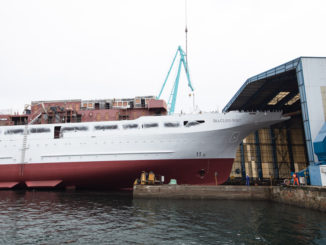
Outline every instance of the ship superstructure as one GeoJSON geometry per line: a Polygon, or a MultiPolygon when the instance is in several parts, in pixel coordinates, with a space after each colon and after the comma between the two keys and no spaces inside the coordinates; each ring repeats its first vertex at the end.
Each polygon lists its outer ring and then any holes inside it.
{"type": "Polygon", "coordinates": [[[156,99],[155,96],[139,96],[134,98],[107,99],[89,100],[79,100],[81,99],[71,100],[32,101],[30,105],[26,105],[23,114],[5,112],[0,114],[0,125],[6,126],[13,125],[36,124],[69,123],[80,122],[102,121],[131,120],[144,116],[151,115],[167,115],[167,106],[165,101],[156,99]]]}

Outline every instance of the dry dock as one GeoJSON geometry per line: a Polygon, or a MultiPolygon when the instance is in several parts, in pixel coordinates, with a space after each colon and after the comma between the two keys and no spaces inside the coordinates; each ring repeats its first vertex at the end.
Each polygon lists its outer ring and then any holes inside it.
{"type": "Polygon", "coordinates": [[[133,198],[159,198],[182,199],[217,199],[240,200],[265,200],[277,202],[307,208],[309,208],[326,212],[326,188],[321,187],[305,186],[240,186],[225,185],[213,186],[202,186],[180,185],[135,185],[133,191],[133,198]]]}

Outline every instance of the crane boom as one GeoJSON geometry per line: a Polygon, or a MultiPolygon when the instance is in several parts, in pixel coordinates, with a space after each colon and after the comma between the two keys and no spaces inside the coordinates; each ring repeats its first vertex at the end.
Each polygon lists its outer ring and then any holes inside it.
{"type": "Polygon", "coordinates": [[[190,87],[191,91],[194,91],[193,87],[191,83],[187,61],[185,58],[186,57],[186,53],[182,50],[181,46],[178,46],[178,48],[171,65],[161,89],[159,94],[156,99],[160,99],[161,96],[166,84],[169,77],[171,71],[174,65],[176,59],[179,53],[180,56],[177,74],[174,84],[169,97],[168,104],[168,108],[169,114],[173,114],[174,113],[177,97],[179,82],[181,70],[182,65],[183,65],[186,75],[188,82],[188,86],[190,87]]]}

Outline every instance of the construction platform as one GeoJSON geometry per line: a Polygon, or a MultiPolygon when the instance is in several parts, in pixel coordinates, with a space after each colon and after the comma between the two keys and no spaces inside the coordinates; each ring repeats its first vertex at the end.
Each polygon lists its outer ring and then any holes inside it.
{"type": "Polygon", "coordinates": [[[147,198],[158,198],[181,199],[205,199],[219,200],[223,199],[232,200],[261,200],[272,201],[286,204],[305,208],[309,208],[321,211],[326,212],[326,188],[311,186],[243,186],[229,185],[207,186],[175,185],[135,185],[133,189],[133,195],[134,199],[147,198]]]}

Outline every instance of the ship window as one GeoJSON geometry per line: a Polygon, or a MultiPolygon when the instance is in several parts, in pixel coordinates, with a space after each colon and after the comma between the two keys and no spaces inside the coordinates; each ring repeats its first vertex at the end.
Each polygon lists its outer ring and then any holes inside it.
{"type": "Polygon", "coordinates": [[[23,134],[24,130],[22,129],[13,129],[5,131],[5,135],[8,134],[23,134]]]}
{"type": "Polygon", "coordinates": [[[178,122],[168,122],[163,124],[165,125],[163,126],[168,127],[179,127],[180,125],[180,123],[178,122]]]}
{"type": "Polygon", "coordinates": [[[184,121],[184,125],[187,127],[197,126],[198,125],[205,122],[206,121],[200,120],[196,120],[198,121],[193,121],[187,122],[189,121],[184,121]]]}
{"type": "Polygon", "coordinates": [[[126,124],[122,126],[124,127],[122,128],[127,129],[133,129],[138,128],[138,124],[126,124]]]}
{"type": "Polygon", "coordinates": [[[84,126],[77,126],[73,127],[64,127],[62,128],[62,132],[67,132],[76,131],[74,132],[81,131],[87,131],[88,129],[88,127],[84,126]]]}
{"type": "Polygon", "coordinates": [[[30,131],[30,133],[46,133],[52,131],[48,128],[31,128],[30,131]]]}
{"type": "Polygon", "coordinates": [[[54,139],[57,139],[61,137],[61,126],[55,126],[54,131],[54,139]]]}
{"type": "Polygon", "coordinates": [[[94,127],[96,131],[97,130],[113,130],[118,128],[118,125],[99,125],[94,127]]]}
{"type": "Polygon", "coordinates": [[[145,99],[142,98],[141,101],[141,107],[145,107],[145,99]]]}
{"type": "Polygon", "coordinates": [[[149,128],[158,127],[159,126],[158,123],[149,123],[147,124],[143,124],[143,128],[149,128]]]}

